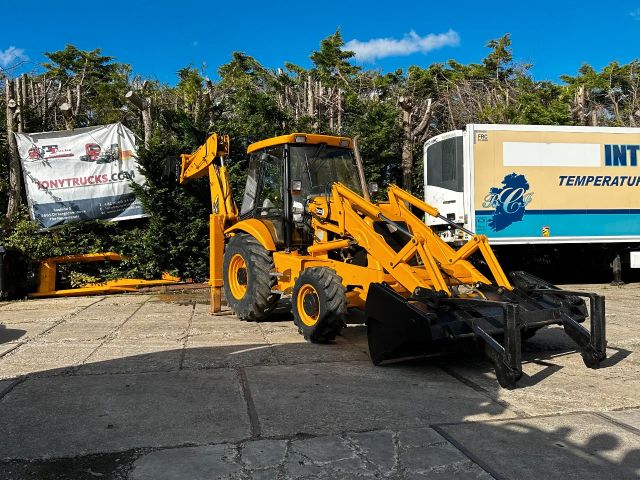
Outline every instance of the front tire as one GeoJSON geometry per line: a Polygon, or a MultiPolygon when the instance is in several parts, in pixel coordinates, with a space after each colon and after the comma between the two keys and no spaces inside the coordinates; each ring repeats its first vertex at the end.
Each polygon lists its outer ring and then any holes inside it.
{"type": "Polygon", "coordinates": [[[251,235],[240,233],[230,239],[225,249],[223,261],[223,287],[228,304],[241,321],[260,321],[267,317],[276,306],[280,296],[272,291],[276,284],[276,278],[270,274],[275,270],[272,255],[251,235]]]}
{"type": "Polygon", "coordinates": [[[324,267],[313,267],[303,271],[295,282],[292,293],[292,307],[294,322],[305,339],[314,343],[325,343],[334,340],[346,323],[347,305],[345,289],[341,279],[334,270],[324,267]]]}

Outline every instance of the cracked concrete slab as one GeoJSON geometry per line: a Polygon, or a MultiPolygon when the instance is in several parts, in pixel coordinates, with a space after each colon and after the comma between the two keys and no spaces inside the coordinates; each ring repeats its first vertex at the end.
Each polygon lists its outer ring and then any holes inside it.
{"type": "Polygon", "coordinates": [[[44,378],[30,378],[13,389],[0,403],[0,429],[3,433],[3,440],[0,444],[0,458],[37,458],[71,456],[102,452],[121,451],[133,448],[156,447],[236,441],[249,436],[249,422],[236,375],[227,369],[204,372],[153,373],[141,375],[93,375],[44,378]]]}
{"type": "Polygon", "coordinates": [[[248,442],[243,445],[241,451],[241,462],[250,468],[263,468],[276,467],[284,461],[287,451],[287,441],[281,440],[255,440],[257,441],[248,442]]]}
{"type": "Polygon", "coordinates": [[[185,479],[196,480],[206,480],[228,478],[233,474],[240,473],[241,467],[233,461],[234,451],[230,445],[213,445],[196,447],[160,450],[144,456],[136,461],[130,476],[131,480],[181,480],[185,479]]]}
{"type": "Polygon", "coordinates": [[[249,440],[236,444],[228,444],[160,450],[141,456],[134,464],[130,476],[131,480],[218,479],[363,479],[386,478],[400,479],[419,478],[462,478],[491,480],[491,476],[472,462],[433,430],[412,433],[382,430],[359,433],[351,433],[290,440],[267,439],[249,440]],[[404,443],[402,438],[415,440],[419,438],[425,441],[404,443]]]}

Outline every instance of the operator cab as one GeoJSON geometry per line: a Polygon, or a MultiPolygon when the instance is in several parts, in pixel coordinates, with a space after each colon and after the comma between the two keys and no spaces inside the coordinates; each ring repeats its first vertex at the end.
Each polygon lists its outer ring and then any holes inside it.
{"type": "Polygon", "coordinates": [[[361,195],[365,187],[361,182],[352,148],[352,141],[348,138],[323,135],[294,133],[273,138],[252,144],[248,148],[250,159],[245,190],[240,211],[240,218],[254,218],[259,219],[269,226],[276,242],[279,246],[292,247],[304,246],[312,243],[310,220],[306,207],[309,200],[318,196],[329,196],[333,182],[339,182],[361,195]]]}

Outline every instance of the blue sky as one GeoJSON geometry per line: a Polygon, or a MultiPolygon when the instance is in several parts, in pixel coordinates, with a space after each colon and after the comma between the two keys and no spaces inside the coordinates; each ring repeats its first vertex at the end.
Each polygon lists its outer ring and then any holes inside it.
{"type": "MultiPolygon", "coordinates": [[[[33,68],[43,60],[42,52],[62,49],[68,42],[82,49],[102,48],[103,53],[133,66],[137,74],[174,84],[176,71],[185,65],[206,66],[208,76],[213,77],[218,66],[229,61],[232,51],[242,51],[257,58],[265,66],[276,68],[288,61],[308,67],[310,52],[319,47],[320,40],[340,28],[346,41],[359,52],[359,65],[389,71],[415,64],[423,66],[453,58],[461,62],[479,62],[487,52],[486,41],[511,32],[515,59],[534,64],[533,73],[536,79],[557,80],[561,74],[573,74],[584,61],[600,68],[612,60],[626,62],[640,56],[640,1],[555,1],[539,0],[535,2],[501,1],[371,1],[326,0],[315,2],[261,1],[197,1],[193,0],[142,2],[114,0],[108,2],[46,1],[25,1],[23,7],[31,13],[14,16],[12,21],[3,20],[0,32],[0,68],[26,58],[25,69],[33,68]]],[[[14,9],[16,3],[1,0],[5,11],[14,9]]]]}

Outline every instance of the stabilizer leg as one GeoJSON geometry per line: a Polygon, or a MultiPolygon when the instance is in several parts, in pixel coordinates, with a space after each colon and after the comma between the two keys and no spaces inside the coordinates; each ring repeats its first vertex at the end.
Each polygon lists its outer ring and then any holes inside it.
{"type": "Polygon", "coordinates": [[[216,214],[210,214],[210,276],[209,280],[210,290],[210,313],[215,314],[221,311],[221,293],[223,282],[223,267],[224,245],[224,232],[223,219],[222,215],[216,214]]]}

